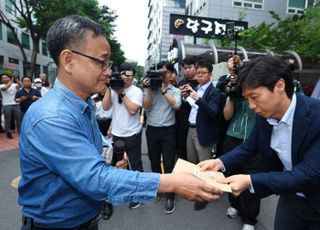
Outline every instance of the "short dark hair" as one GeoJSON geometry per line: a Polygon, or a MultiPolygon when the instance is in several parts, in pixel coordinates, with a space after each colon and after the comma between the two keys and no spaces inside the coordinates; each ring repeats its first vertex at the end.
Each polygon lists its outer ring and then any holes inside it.
{"type": "Polygon", "coordinates": [[[136,70],[133,64],[131,63],[125,62],[121,64],[120,67],[120,72],[125,71],[132,71],[134,76],[136,72],[136,70]]]}
{"type": "Polygon", "coordinates": [[[195,65],[196,64],[196,60],[195,57],[191,56],[187,56],[189,57],[184,58],[182,62],[182,67],[185,65],[195,65]]]}
{"type": "Polygon", "coordinates": [[[239,84],[243,89],[243,87],[256,88],[263,86],[267,88],[273,92],[274,87],[278,81],[281,77],[285,82],[285,90],[288,97],[291,98],[294,92],[294,88],[292,71],[291,67],[278,57],[268,55],[266,56],[261,56],[244,63],[239,72],[239,84]]]}
{"type": "Polygon", "coordinates": [[[23,82],[24,79],[27,78],[32,82],[32,78],[31,77],[26,75],[27,76],[23,76],[21,80],[23,82]]]}
{"type": "Polygon", "coordinates": [[[101,35],[105,36],[105,32],[102,26],[87,17],[76,15],[70,15],[72,16],[67,16],[63,18],[57,19],[49,29],[47,35],[47,40],[46,40],[49,52],[56,65],[59,66],[59,56],[62,51],[67,48],[78,50],[82,47],[86,39],[86,34],[89,30],[93,32],[93,37],[97,37],[101,35]]]}
{"type": "Polygon", "coordinates": [[[205,59],[201,59],[197,62],[196,67],[197,70],[199,67],[202,68],[207,68],[210,74],[212,72],[213,68],[212,63],[205,59]]]}
{"type": "Polygon", "coordinates": [[[4,73],[3,72],[0,76],[0,77],[5,76],[10,77],[8,78],[13,78],[9,75],[4,73]]]}
{"type": "Polygon", "coordinates": [[[165,68],[172,72],[174,72],[174,68],[175,69],[173,64],[170,62],[162,61],[157,64],[157,68],[158,70],[162,68],[163,66],[167,67],[165,68]]]}

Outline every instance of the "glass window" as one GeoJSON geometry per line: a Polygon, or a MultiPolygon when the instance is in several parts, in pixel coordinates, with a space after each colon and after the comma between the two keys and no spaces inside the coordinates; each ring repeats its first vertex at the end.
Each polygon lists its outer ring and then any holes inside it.
{"type": "Polygon", "coordinates": [[[305,0],[289,0],[288,6],[291,8],[291,7],[294,8],[300,8],[304,9],[306,4],[305,5],[305,0]]]}
{"type": "Polygon", "coordinates": [[[14,58],[9,58],[9,63],[15,64],[19,65],[19,60],[14,58]]]}
{"type": "Polygon", "coordinates": [[[22,31],[21,36],[22,46],[27,49],[30,49],[30,39],[28,34],[23,32],[22,31]]]}
{"type": "Polygon", "coordinates": [[[10,13],[15,15],[15,8],[12,2],[11,1],[13,0],[5,0],[5,7],[6,11],[10,13]]]}
{"type": "Polygon", "coordinates": [[[238,7],[242,7],[256,9],[262,10],[263,6],[263,0],[234,0],[233,2],[233,6],[238,7]]]}
{"type": "Polygon", "coordinates": [[[42,55],[48,56],[46,55],[48,55],[47,46],[45,42],[42,42],[42,55]]]}
{"type": "Polygon", "coordinates": [[[35,72],[35,76],[39,76],[41,72],[40,65],[36,65],[35,72]]]}
{"type": "MultiPolygon", "coordinates": [[[[14,35],[11,29],[7,28],[7,41],[12,44],[17,44],[16,40],[14,39],[14,35]]],[[[15,31],[16,33],[16,28],[15,31]]]]}
{"type": "Polygon", "coordinates": [[[245,0],[246,2],[259,3],[263,3],[263,0],[245,0]]]}
{"type": "Polygon", "coordinates": [[[4,57],[2,56],[0,56],[0,68],[3,68],[4,61],[4,57]]]}
{"type": "Polygon", "coordinates": [[[48,75],[48,66],[43,66],[43,73],[46,73],[47,77],[48,75]]]}

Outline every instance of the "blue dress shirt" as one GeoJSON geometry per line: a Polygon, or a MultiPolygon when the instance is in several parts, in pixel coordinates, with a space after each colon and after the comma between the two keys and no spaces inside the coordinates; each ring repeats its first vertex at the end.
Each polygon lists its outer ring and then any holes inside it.
{"type": "Polygon", "coordinates": [[[118,205],[134,201],[146,202],[155,199],[160,179],[159,174],[149,173],[143,173],[113,168],[106,164],[102,155],[102,140],[95,117],[95,106],[90,97],[86,102],[67,88],[57,79],[53,87],[42,99],[31,105],[24,118],[20,136],[20,164],[22,175],[18,190],[19,194],[18,202],[22,207],[23,215],[34,219],[37,224],[59,228],[69,228],[77,226],[93,218],[99,214],[103,201],[107,199],[111,203],[118,205]]]}

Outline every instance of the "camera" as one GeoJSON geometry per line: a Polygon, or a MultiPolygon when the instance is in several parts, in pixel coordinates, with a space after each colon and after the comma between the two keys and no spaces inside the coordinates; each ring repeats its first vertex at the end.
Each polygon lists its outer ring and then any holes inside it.
{"type": "Polygon", "coordinates": [[[119,139],[117,140],[112,144],[113,146],[113,151],[112,162],[112,166],[115,166],[117,162],[123,159],[123,157],[125,150],[126,146],[124,141],[119,139]]]}
{"type": "Polygon", "coordinates": [[[110,83],[109,82],[110,87],[114,90],[118,90],[124,88],[124,84],[125,84],[119,72],[114,72],[113,74],[112,72],[110,83]]]}
{"type": "Polygon", "coordinates": [[[150,83],[148,87],[150,87],[152,89],[158,89],[162,87],[162,78],[163,78],[165,74],[164,71],[153,70],[149,70],[147,74],[147,79],[148,77],[150,79],[150,83]]]}
{"type": "Polygon", "coordinates": [[[181,92],[184,97],[188,97],[190,94],[191,90],[188,89],[189,83],[186,83],[180,86],[181,92]]]}

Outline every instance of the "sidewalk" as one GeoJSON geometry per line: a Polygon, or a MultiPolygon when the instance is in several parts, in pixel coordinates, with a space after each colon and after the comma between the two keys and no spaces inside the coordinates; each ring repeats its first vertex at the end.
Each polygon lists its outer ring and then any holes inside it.
{"type": "Polygon", "coordinates": [[[18,133],[16,132],[14,133],[12,133],[13,139],[9,139],[7,138],[5,133],[0,133],[0,153],[5,151],[10,150],[17,149],[19,146],[19,140],[18,133]]]}

